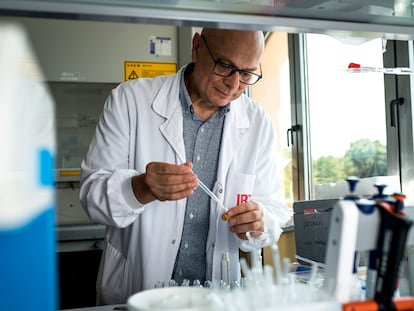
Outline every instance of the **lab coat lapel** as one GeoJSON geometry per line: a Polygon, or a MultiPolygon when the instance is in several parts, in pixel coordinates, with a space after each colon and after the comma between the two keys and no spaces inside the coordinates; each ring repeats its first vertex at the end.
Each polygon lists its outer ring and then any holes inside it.
{"type": "MultiPolygon", "coordinates": [[[[240,151],[240,147],[244,141],[244,135],[249,130],[250,124],[250,120],[244,107],[245,101],[241,98],[231,103],[230,110],[226,115],[221,145],[219,166],[217,174],[217,181],[216,188],[224,188],[231,164],[240,151]]],[[[215,229],[210,231],[209,239],[214,240],[215,247],[211,249],[212,253],[209,254],[213,263],[211,273],[213,280],[221,280],[221,259],[224,252],[229,252],[231,264],[231,280],[236,280],[240,277],[238,261],[237,235],[232,235],[228,236],[228,223],[220,220],[219,215],[222,211],[218,208],[211,209],[210,225],[215,223],[215,229]]],[[[217,193],[219,199],[223,201],[225,206],[232,206],[233,202],[230,202],[231,198],[227,194],[227,190],[222,193],[217,193]]]]}
{"type": "Polygon", "coordinates": [[[249,130],[250,124],[250,120],[243,105],[244,103],[241,97],[231,103],[230,110],[226,116],[226,118],[222,140],[220,154],[220,163],[218,173],[218,181],[224,181],[228,172],[229,168],[241,145],[244,134],[249,130]]]}
{"type": "Polygon", "coordinates": [[[183,121],[182,110],[179,98],[179,93],[181,74],[182,69],[175,75],[169,76],[166,80],[154,100],[153,105],[153,110],[166,120],[159,127],[160,132],[175,151],[177,155],[176,163],[179,164],[185,162],[185,150],[183,138],[183,121]]]}

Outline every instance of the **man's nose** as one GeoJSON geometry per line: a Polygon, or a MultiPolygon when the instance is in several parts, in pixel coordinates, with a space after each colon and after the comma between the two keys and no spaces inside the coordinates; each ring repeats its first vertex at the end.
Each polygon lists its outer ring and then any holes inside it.
{"type": "Polygon", "coordinates": [[[240,83],[240,72],[234,70],[229,76],[224,78],[224,83],[228,86],[232,88],[238,88],[240,83]]]}

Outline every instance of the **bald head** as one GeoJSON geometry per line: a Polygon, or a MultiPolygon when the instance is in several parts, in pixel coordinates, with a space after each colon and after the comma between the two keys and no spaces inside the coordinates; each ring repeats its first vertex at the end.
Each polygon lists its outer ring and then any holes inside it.
{"type": "Polygon", "coordinates": [[[262,31],[246,30],[215,29],[213,28],[204,28],[201,33],[204,37],[208,38],[208,42],[212,44],[216,43],[220,45],[220,46],[229,47],[234,50],[240,47],[240,53],[249,53],[257,55],[262,56],[264,49],[264,36],[262,31]]]}
{"type": "MultiPolygon", "coordinates": [[[[240,68],[247,70],[254,71],[258,69],[263,55],[265,42],[263,32],[251,30],[236,30],[224,29],[204,28],[201,33],[201,35],[205,40],[208,46],[215,56],[216,58],[240,68]]],[[[198,35],[196,34],[197,41],[199,41],[198,35]]],[[[193,47],[197,47],[197,43],[193,47]]]]}

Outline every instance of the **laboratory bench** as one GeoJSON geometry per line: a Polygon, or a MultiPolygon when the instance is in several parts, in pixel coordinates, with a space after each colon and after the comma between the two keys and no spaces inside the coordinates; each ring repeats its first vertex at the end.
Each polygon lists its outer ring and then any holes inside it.
{"type": "MultiPolygon", "coordinates": [[[[56,230],[57,240],[58,240],[57,249],[59,281],[59,308],[62,310],[81,311],[99,311],[122,310],[122,305],[96,307],[96,280],[102,253],[103,243],[105,232],[105,226],[96,224],[81,224],[77,225],[59,225],[56,230]]],[[[290,225],[285,227],[278,243],[280,252],[285,257],[289,257],[293,263],[295,260],[295,249],[294,226],[290,225]]],[[[265,264],[271,264],[273,259],[269,248],[265,248],[263,252],[263,260],[265,264]]],[[[240,256],[248,256],[247,253],[240,256]]]]}

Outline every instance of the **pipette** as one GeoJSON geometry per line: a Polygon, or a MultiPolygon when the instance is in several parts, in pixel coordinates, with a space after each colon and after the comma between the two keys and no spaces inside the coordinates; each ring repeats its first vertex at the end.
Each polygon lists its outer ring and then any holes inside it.
{"type": "MultiPolygon", "coordinates": [[[[222,208],[224,211],[224,215],[223,213],[222,219],[227,221],[228,220],[230,219],[230,216],[227,214],[228,210],[221,201],[205,184],[197,177],[197,181],[201,189],[212,199],[217,202],[218,206],[222,208]]],[[[182,162],[183,161],[183,157],[182,157],[179,155],[178,155],[182,162]]]]}
{"type": "Polygon", "coordinates": [[[229,220],[230,218],[231,217],[226,214],[228,212],[228,208],[225,207],[221,201],[206,185],[197,177],[197,180],[200,187],[210,198],[217,202],[217,203],[225,212],[225,214],[223,214],[223,220],[229,220]]]}
{"type": "Polygon", "coordinates": [[[403,67],[387,68],[373,67],[366,67],[359,65],[361,64],[353,63],[349,63],[347,71],[353,73],[371,73],[369,72],[377,73],[392,74],[399,75],[403,75],[414,74],[414,70],[413,68],[403,67]]]}

